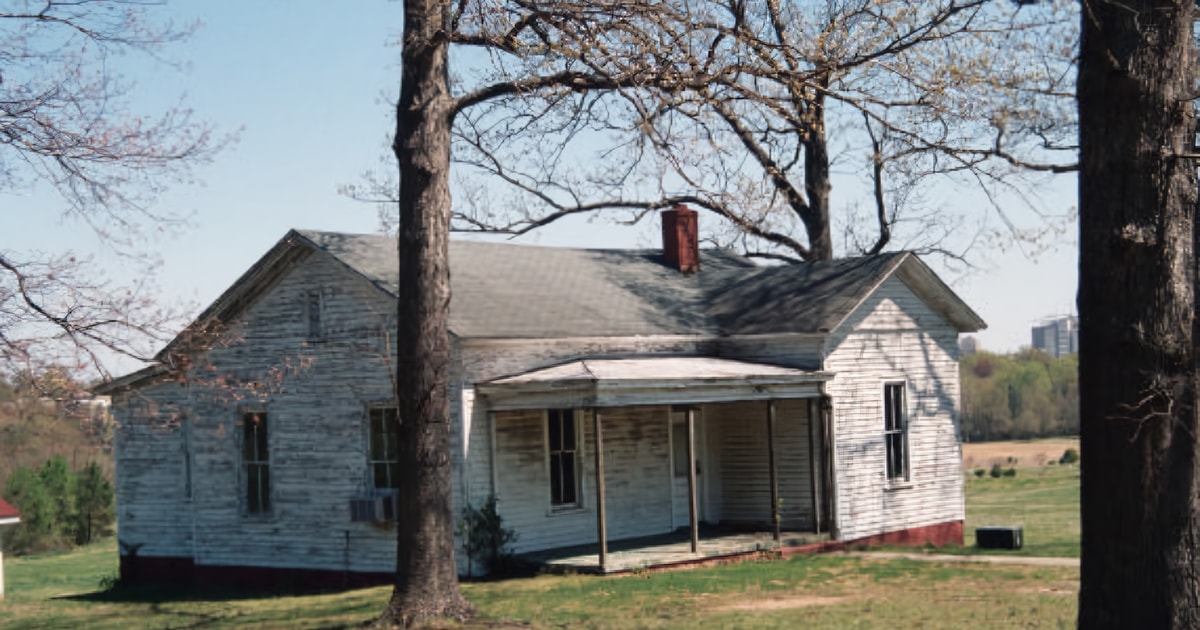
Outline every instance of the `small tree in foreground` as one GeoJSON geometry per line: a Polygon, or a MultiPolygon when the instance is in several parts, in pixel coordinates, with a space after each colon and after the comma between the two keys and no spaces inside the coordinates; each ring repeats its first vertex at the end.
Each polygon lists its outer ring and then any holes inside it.
{"type": "Polygon", "coordinates": [[[96,462],[89,462],[76,478],[75,491],[75,519],[72,525],[75,543],[79,545],[87,544],[112,533],[111,526],[115,518],[114,507],[114,491],[112,485],[104,475],[96,462]]]}

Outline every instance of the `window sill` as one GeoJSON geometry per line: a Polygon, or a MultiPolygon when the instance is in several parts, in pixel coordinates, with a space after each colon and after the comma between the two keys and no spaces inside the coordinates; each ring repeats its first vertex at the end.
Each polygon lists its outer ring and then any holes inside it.
{"type": "Polygon", "coordinates": [[[912,489],[916,485],[910,481],[904,482],[894,482],[886,484],[884,488],[884,492],[894,492],[912,489]]]}
{"type": "Polygon", "coordinates": [[[586,511],[586,508],[582,505],[565,505],[552,507],[546,512],[547,517],[569,515],[581,513],[586,511]]]}

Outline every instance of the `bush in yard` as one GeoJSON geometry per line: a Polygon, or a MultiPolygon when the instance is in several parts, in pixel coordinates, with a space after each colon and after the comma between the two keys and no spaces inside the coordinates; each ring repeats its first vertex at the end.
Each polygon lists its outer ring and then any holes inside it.
{"type": "Polygon", "coordinates": [[[1078,450],[1073,448],[1067,448],[1059,460],[1059,464],[1073,464],[1078,462],[1080,458],[1078,450]]]}
{"type": "Polygon", "coordinates": [[[987,471],[984,469],[980,468],[974,470],[974,474],[977,478],[981,478],[985,475],[987,471]]]}
{"type": "Polygon", "coordinates": [[[992,478],[997,478],[1001,477],[1003,473],[1003,469],[998,461],[997,463],[994,463],[989,473],[992,478]]]}
{"type": "Polygon", "coordinates": [[[1003,471],[1003,476],[1008,477],[1015,477],[1017,473],[1016,468],[1008,468],[1003,471]]]}
{"type": "Polygon", "coordinates": [[[3,541],[5,551],[18,555],[62,548],[64,541],[58,532],[54,518],[55,509],[53,500],[44,486],[38,473],[31,468],[19,467],[8,477],[4,492],[4,498],[21,512],[21,522],[4,532],[3,541]]]}
{"type": "Polygon", "coordinates": [[[489,496],[482,506],[477,507],[469,505],[463,508],[462,517],[458,524],[457,531],[462,538],[468,566],[468,574],[473,575],[474,566],[477,561],[483,564],[490,572],[499,573],[507,569],[511,556],[509,544],[517,539],[517,534],[511,529],[504,526],[497,509],[497,499],[493,496],[489,496]]]}

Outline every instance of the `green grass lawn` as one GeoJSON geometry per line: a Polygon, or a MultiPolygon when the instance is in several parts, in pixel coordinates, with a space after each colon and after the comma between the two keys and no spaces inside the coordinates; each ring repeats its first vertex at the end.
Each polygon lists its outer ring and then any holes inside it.
{"type": "MultiPolygon", "coordinates": [[[[465,628],[521,627],[534,629],[575,628],[816,628],[1062,628],[1073,627],[1078,573],[1076,569],[928,563],[835,555],[616,577],[552,576],[463,584],[465,594],[478,608],[481,616],[465,628]]],[[[10,597],[0,605],[0,628],[333,628],[357,626],[377,616],[390,592],[385,587],[311,596],[216,599],[170,596],[161,592],[142,591],[116,596],[97,593],[99,581],[115,571],[116,546],[108,542],[72,553],[17,559],[8,564],[10,597]]]]}
{"type": "MultiPolygon", "coordinates": [[[[467,628],[523,627],[532,629],[577,628],[890,628],[1074,628],[1078,569],[925,562],[832,554],[818,557],[616,577],[552,576],[463,584],[464,592],[481,613],[467,628]]],[[[390,592],[384,587],[312,596],[208,598],[149,590],[103,593],[100,583],[117,575],[117,546],[111,540],[68,553],[5,559],[7,600],[0,602],[0,628],[335,628],[359,626],[377,616],[390,592]]],[[[967,546],[953,551],[972,554],[974,526],[1023,524],[1026,548],[1008,555],[1079,556],[1078,468],[1065,466],[1021,467],[1015,477],[967,477],[967,546]]]]}
{"type": "Polygon", "coordinates": [[[1018,551],[996,552],[1011,555],[1068,557],[1079,557],[1081,532],[1079,488],[1079,470],[1077,466],[1044,466],[1040,467],[1018,468],[1016,476],[995,478],[988,476],[978,478],[969,473],[966,482],[966,551],[974,552],[974,528],[981,526],[1008,525],[1023,525],[1024,548],[1018,551]]]}

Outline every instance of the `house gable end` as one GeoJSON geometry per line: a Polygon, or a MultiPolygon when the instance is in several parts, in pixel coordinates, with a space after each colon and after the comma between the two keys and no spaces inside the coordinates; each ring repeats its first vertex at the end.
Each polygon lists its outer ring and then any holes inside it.
{"type": "Polygon", "coordinates": [[[342,267],[347,273],[357,277],[385,295],[392,295],[386,288],[351,265],[314,243],[302,232],[291,230],[282,239],[257,261],[191,323],[156,355],[157,360],[169,366],[174,365],[177,355],[185,354],[196,344],[203,346],[222,323],[226,325],[236,320],[274,288],[284,277],[299,270],[302,262],[312,256],[319,256],[342,267]]]}

